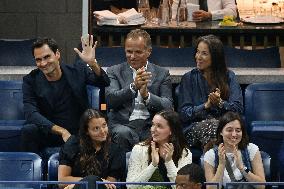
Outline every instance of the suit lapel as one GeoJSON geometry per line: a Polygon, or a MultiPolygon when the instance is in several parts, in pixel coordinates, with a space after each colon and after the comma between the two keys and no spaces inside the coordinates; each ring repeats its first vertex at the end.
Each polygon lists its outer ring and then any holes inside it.
{"type": "Polygon", "coordinates": [[[147,72],[151,72],[152,76],[148,85],[148,89],[149,88],[152,86],[153,82],[156,77],[156,74],[158,73],[156,73],[152,63],[148,63],[147,70],[147,72]]]}
{"type": "Polygon", "coordinates": [[[124,80],[125,85],[130,85],[131,82],[132,84],[133,80],[133,72],[129,65],[127,64],[129,63],[124,63],[122,71],[122,76],[124,77],[122,77],[124,80]]]}

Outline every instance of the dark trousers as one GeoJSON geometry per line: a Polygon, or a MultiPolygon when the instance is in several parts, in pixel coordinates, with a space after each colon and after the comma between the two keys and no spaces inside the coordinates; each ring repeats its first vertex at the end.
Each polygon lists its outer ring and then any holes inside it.
{"type": "Polygon", "coordinates": [[[33,152],[39,154],[44,149],[48,147],[58,147],[65,143],[64,142],[61,136],[53,134],[42,129],[40,127],[33,124],[27,124],[22,128],[21,135],[21,141],[22,151],[29,152],[33,152]]]}
{"type": "Polygon", "coordinates": [[[129,122],[129,124],[121,125],[123,124],[112,124],[110,125],[110,129],[112,134],[112,138],[113,142],[119,144],[126,152],[131,151],[134,145],[138,143],[147,139],[150,135],[150,124],[149,120],[144,120],[138,119],[140,120],[134,120],[129,122]]]}

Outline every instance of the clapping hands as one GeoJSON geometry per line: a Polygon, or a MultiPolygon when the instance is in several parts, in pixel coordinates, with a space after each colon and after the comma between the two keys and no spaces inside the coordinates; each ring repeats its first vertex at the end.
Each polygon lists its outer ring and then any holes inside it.
{"type": "Polygon", "coordinates": [[[159,158],[161,157],[166,161],[164,162],[168,162],[172,160],[173,153],[174,151],[174,147],[172,143],[166,143],[164,144],[159,148],[156,147],[156,143],[153,141],[151,141],[151,147],[152,151],[151,154],[152,162],[153,166],[157,166],[159,162],[159,158]]]}
{"type": "Polygon", "coordinates": [[[211,92],[208,96],[207,102],[205,104],[205,108],[210,108],[212,106],[218,106],[218,105],[221,100],[221,92],[219,88],[216,88],[214,92],[211,92]]]}

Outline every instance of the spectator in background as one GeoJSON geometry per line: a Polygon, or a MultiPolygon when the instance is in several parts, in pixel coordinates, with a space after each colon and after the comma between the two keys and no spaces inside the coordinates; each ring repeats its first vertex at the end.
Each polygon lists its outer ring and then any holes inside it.
{"type": "Polygon", "coordinates": [[[186,138],[189,145],[200,148],[205,146],[211,139],[215,139],[218,122],[219,117],[228,111],[233,111],[241,114],[243,111],[243,101],[242,92],[240,86],[237,82],[234,72],[227,69],[225,61],[224,50],[222,42],[215,35],[206,35],[208,36],[199,37],[197,41],[196,52],[195,51],[196,68],[190,71],[183,76],[180,85],[180,90],[178,98],[178,110],[184,125],[186,138]]]}
{"type": "Polygon", "coordinates": [[[88,36],[88,38],[81,38],[82,44],[82,53],[78,49],[74,49],[82,60],[73,64],[68,64],[60,63],[60,52],[57,43],[52,38],[40,38],[33,44],[32,51],[36,63],[37,69],[33,70],[23,78],[23,95],[24,113],[27,123],[22,130],[22,147],[24,151],[39,153],[44,147],[53,147],[62,145],[72,134],[77,134],[78,132],[80,115],[89,107],[87,92],[86,88],[86,84],[102,87],[108,86],[110,82],[105,72],[100,67],[95,58],[95,53],[96,43],[93,45],[93,36],[88,36]]]}
{"type": "MultiPolygon", "coordinates": [[[[216,182],[223,183],[223,185],[228,182],[265,182],[265,178],[264,169],[260,152],[258,146],[252,143],[249,143],[248,137],[244,123],[238,113],[232,112],[226,112],[220,119],[220,120],[216,135],[217,137],[216,146],[205,153],[204,158],[204,164],[206,180],[208,182],[216,182]]],[[[260,186],[254,186],[257,188],[264,188],[265,186],[258,185],[260,186]]]]}
{"type": "Polygon", "coordinates": [[[153,64],[148,61],[152,49],[150,36],[146,31],[138,29],[133,30],[127,35],[125,43],[125,50],[127,62],[112,66],[107,69],[107,73],[111,81],[110,86],[106,88],[106,100],[108,108],[108,115],[110,128],[112,132],[112,138],[114,142],[123,146],[127,151],[131,151],[132,147],[137,143],[149,137],[151,120],[155,113],[165,109],[171,109],[173,100],[172,97],[172,89],[169,71],[163,68],[153,64]]]}
{"type": "MultiPolygon", "coordinates": [[[[73,136],[70,137],[60,150],[59,157],[58,180],[61,181],[68,181],[72,182],[85,181],[89,181],[89,188],[95,188],[95,181],[107,181],[114,182],[122,179],[122,176],[125,171],[125,152],[115,144],[111,143],[110,137],[106,120],[103,114],[96,110],[92,109],[87,109],[81,117],[80,126],[79,137],[73,136]]],[[[80,188],[79,185],[72,184],[67,186],[66,188],[80,188]]],[[[115,188],[115,185],[107,184],[107,189],[115,188]]]]}
{"type": "MultiPolygon", "coordinates": [[[[192,16],[194,21],[216,20],[218,20],[222,19],[226,15],[232,15],[233,17],[237,17],[237,7],[235,1],[236,0],[189,0],[185,0],[187,3],[198,4],[200,5],[200,10],[193,12],[192,16]]],[[[173,0],[172,9],[172,18],[175,19],[176,17],[178,4],[180,0],[173,0]]]]}
{"type": "MultiPolygon", "coordinates": [[[[129,161],[127,177],[126,182],[175,182],[176,178],[177,172],[183,166],[192,162],[192,154],[186,146],[186,142],[183,136],[179,116],[175,111],[170,110],[157,113],[154,117],[152,121],[151,132],[151,137],[145,141],[135,145],[131,153],[129,161]]],[[[128,187],[131,188],[140,187],[137,185],[133,185],[128,187]]]]}
{"type": "Polygon", "coordinates": [[[197,164],[191,163],[192,164],[188,164],[183,167],[177,172],[176,183],[176,189],[200,189],[205,188],[204,183],[205,181],[204,170],[199,166],[197,164]]]}

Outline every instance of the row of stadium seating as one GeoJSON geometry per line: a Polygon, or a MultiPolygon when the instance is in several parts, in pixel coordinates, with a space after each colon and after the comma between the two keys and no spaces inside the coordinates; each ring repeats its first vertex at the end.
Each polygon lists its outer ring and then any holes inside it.
{"type": "MultiPolygon", "coordinates": [[[[244,116],[246,121],[247,128],[250,135],[251,141],[259,146],[261,150],[268,152],[272,158],[272,164],[273,177],[279,178],[280,165],[284,160],[284,83],[265,83],[261,84],[252,84],[247,87],[245,91],[245,112],[244,116]]],[[[20,151],[20,135],[21,129],[24,123],[22,96],[22,81],[0,81],[0,151],[20,151]]],[[[99,99],[100,99],[99,89],[95,87],[89,86],[87,88],[89,100],[93,108],[99,109],[100,103],[99,99]]],[[[54,151],[45,156],[48,158],[54,151]]]]}
{"type": "MultiPolygon", "coordinates": [[[[262,49],[251,50],[247,50],[229,47],[225,47],[225,56],[228,67],[253,68],[280,68],[281,66],[280,56],[278,47],[274,47],[262,49]]],[[[31,50],[32,43],[36,40],[34,38],[29,40],[0,40],[0,66],[35,66],[34,58],[33,58],[31,50]]],[[[166,67],[195,67],[194,52],[194,47],[180,48],[173,48],[153,47],[152,53],[149,60],[154,63],[161,66],[166,67]]],[[[126,61],[125,56],[124,47],[98,47],[96,50],[96,58],[102,67],[107,67],[126,61]]]]}

